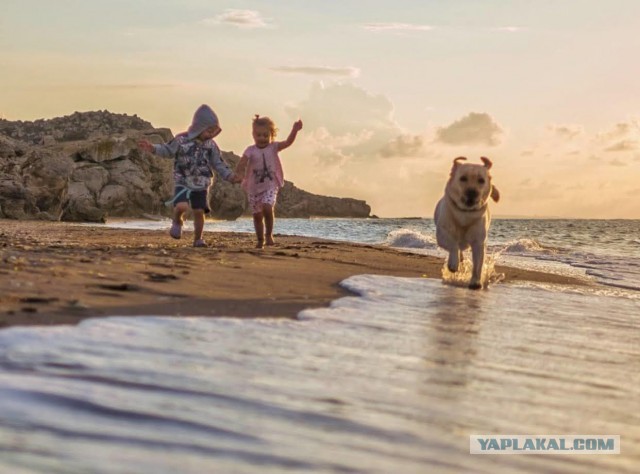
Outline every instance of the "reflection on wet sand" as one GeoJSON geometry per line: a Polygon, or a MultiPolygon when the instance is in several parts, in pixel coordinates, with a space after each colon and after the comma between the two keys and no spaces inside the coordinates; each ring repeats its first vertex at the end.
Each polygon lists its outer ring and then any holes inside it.
{"type": "Polygon", "coordinates": [[[337,299],[330,308],[303,311],[298,320],[167,318],[117,318],[86,320],[79,327],[14,328],[0,332],[0,471],[55,472],[71,466],[79,472],[129,472],[135,459],[135,472],[200,472],[277,473],[285,472],[440,473],[635,472],[640,462],[639,393],[640,335],[636,301],[557,293],[497,285],[486,291],[473,292],[426,279],[361,276],[348,279],[344,286],[364,296],[337,299]],[[621,455],[542,455],[482,456],[469,454],[470,434],[596,434],[621,436],[621,455]]]}

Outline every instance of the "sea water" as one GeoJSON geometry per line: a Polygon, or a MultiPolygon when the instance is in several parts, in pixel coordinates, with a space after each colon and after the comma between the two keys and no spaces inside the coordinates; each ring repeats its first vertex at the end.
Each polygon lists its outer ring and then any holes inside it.
{"type": "MultiPolygon", "coordinates": [[[[0,473],[203,473],[358,472],[366,473],[493,472],[636,472],[640,461],[640,301],[632,268],[638,262],[637,221],[561,221],[550,223],[495,221],[491,239],[492,252],[608,283],[601,288],[620,291],[580,293],[562,288],[496,284],[481,292],[443,284],[441,280],[359,275],[341,283],[355,295],[334,301],[329,308],[305,310],[294,320],[212,318],[122,317],[88,319],[76,326],[0,329],[0,473]],[[470,434],[596,434],[621,436],[622,454],[597,456],[469,456],[470,434]]],[[[279,220],[278,232],[364,242],[371,242],[435,252],[430,220],[279,220]]],[[[208,224],[207,231],[239,229],[250,221],[208,224]]]]}

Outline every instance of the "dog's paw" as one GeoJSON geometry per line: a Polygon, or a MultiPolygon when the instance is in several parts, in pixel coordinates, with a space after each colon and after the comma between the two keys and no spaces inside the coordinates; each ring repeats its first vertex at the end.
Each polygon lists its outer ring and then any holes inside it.
{"type": "Polygon", "coordinates": [[[482,284],[473,282],[469,284],[468,288],[472,290],[478,290],[482,288],[482,284]]]}

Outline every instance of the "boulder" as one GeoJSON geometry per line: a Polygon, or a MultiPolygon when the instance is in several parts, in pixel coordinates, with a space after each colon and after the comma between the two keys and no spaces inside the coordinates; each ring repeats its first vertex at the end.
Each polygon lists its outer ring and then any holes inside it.
{"type": "Polygon", "coordinates": [[[69,185],[68,195],[68,199],[65,204],[61,220],[70,221],[101,222],[105,222],[106,216],[106,211],[98,207],[95,196],[87,187],[83,182],[72,181],[69,185]]]}

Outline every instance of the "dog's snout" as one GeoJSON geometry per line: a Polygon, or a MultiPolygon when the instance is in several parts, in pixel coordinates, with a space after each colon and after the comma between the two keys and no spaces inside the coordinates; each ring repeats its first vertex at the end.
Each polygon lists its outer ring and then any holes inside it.
{"type": "Polygon", "coordinates": [[[465,206],[470,208],[476,206],[478,202],[480,194],[477,189],[471,188],[466,188],[462,196],[462,200],[465,206]]]}
{"type": "Polygon", "coordinates": [[[479,196],[479,192],[475,189],[471,188],[465,190],[465,196],[467,199],[468,200],[476,200],[478,197],[479,196]]]}

